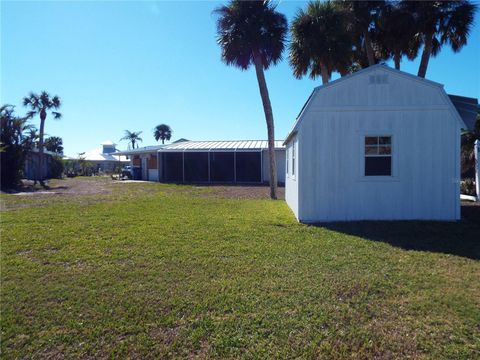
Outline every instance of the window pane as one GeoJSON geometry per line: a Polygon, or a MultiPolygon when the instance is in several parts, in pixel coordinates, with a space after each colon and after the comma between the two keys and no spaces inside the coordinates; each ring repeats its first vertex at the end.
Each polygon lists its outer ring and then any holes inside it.
{"type": "Polygon", "coordinates": [[[365,145],[377,145],[378,143],[378,137],[365,137],[365,145]]]}
{"type": "Polygon", "coordinates": [[[391,144],[391,137],[389,136],[387,137],[380,137],[379,140],[379,144],[382,145],[387,145],[391,144]]]}
{"type": "Polygon", "coordinates": [[[379,154],[384,155],[392,154],[391,153],[391,146],[389,145],[385,145],[387,146],[380,146],[379,149],[379,154]]]}
{"type": "Polygon", "coordinates": [[[391,156],[386,157],[382,157],[365,157],[365,176],[391,176],[391,156]]]}
{"type": "Polygon", "coordinates": [[[378,153],[378,148],[375,144],[375,146],[366,146],[365,149],[365,155],[377,155],[378,153]]]}

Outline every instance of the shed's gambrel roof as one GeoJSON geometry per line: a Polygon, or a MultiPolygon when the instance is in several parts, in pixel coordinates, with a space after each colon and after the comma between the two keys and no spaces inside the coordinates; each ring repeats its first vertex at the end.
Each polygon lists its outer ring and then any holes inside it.
{"type": "MultiPolygon", "coordinates": [[[[314,88],[311,94],[302,108],[291,130],[288,134],[283,144],[286,145],[289,141],[296,133],[301,122],[304,114],[308,109],[316,93],[325,89],[330,88],[359,75],[380,69],[393,73],[400,76],[405,77],[423,84],[439,88],[444,95],[446,102],[450,104],[455,117],[467,128],[471,128],[471,122],[469,117],[465,118],[461,114],[466,112],[460,112],[459,107],[456,106],[453,99],[445,93],[443,84],[442,84],[423,78],[398,70],[389,67],[383,64],[376,64],[378,65],[371,66],[340,78],[323,85],[314,88]]],[[[458,97],[465,99],[470,99],[469,105],[469,109],[471,112],[471,105],[473,101],[477,101],[477,99],[458,97]]],[[[464,107],[466,102],[461,102],[464,107]]],[[[470,117],[470,112],[468,112],[468,113],[470,117]]]]}

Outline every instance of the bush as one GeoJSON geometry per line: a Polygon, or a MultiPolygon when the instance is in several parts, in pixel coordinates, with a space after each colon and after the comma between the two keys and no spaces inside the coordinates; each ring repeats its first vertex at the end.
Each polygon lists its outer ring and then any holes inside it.
{"type": "Polygon", "coordinates": [[[475,196],[476,194],[475,183],[473,179],[471,178],[467,178],[461,182],[460,189],[461,194],[475,196]]]}
{"type": "Polygon", "coordinates": [[[1,189],[8,189],[16,187],[19,183],[22,176],[26,155],[28,151],[32,148],[32,144],[31,140],[28,136],[28,131],[33,128],[28,124],[26,119],[15,116],[14,111],[14,107],[9,105],[0,106],[0,157],[1,167],[0,171],[1,179],[1,189]]]}
{"type": "Polygon", "coordinates": [[[51,178],[55,178],[59,179],[62,178],[64,171],[64,163],[61,157],[59,156],[53,156],[50,165],[50,171],[51,178]]]}

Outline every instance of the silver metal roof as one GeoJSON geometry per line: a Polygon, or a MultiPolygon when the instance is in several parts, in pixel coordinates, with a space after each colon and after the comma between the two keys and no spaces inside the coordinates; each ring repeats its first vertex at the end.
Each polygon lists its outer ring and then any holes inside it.
{"type": "Polygon", "coordinates": [[[132,155],[144,153],[155,153],[160,149],[167,145],[157,145],[153,146],[149,146],[133,149],[122,151],[117,152],[114,154],[121,155],[132,155]]]}
{"type": "MultiPolygon", "coordinates": [[[[185,141],[178,143],[173,143],[165,146],[157,151],[200,151],[223,150],[235,151],[240,150],[262,150],[268,148],[268,140],[229,140],[227,141],[185,141]]],[[[275,140],[275,149],[284,149],[283,141],[275,140]]]]}

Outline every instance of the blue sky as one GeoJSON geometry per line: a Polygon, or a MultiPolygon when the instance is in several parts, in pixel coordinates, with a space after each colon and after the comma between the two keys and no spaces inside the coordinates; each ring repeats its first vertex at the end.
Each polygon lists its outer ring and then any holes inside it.
{"type": "MultiPolygon", "coordinates": [[[[126,148],[126,142],[119,142],[124,130],[143,131],[143,146],[156,143],[151,132],[155,125],[167,122],[174,130],[173,140],[181,137],[198,140],[235,139],[266,139],[266,126],[254,70],[245,71],[225,66],[220,60],[220,51],[215,39],[215,18],[211,11],[221,3],[208,1],[190,2],[94,2],[13,2],[1,1],[1,102],[16,105],[19,115],[25,112],[20,100],[31,91],[46,90],[61,97],[63,120],[47,119],[46,133],[64,138],[65,153],[72,155],[97,147],[100,142],[109,139],[119,143],[120,148],[126,148]]],[[[438,57],[431,60],[426,78],[445,84],[446,92],[480,98],[480,27],[478,13],[468,46],[455,55],[446,46],[438,57]]],[[[286,59],[280,65],[267,71],[266,76],[272,102],[276,127],[276,138],[283,139],[313,87],[320,84],[321,80],[295,79],[286,59]]],[[[277,8],[290,19],[305,2],[282,1],[277,8]]],[[[416,74],[418,62],[403,61],[402,70],[416,74]]]]}

